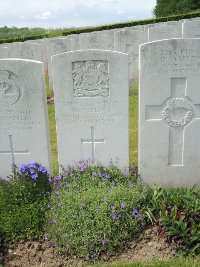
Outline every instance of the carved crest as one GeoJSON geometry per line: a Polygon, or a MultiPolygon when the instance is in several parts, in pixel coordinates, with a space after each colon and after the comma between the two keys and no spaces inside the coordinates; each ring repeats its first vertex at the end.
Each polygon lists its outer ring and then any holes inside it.
{"type": "Polygon", "coordinates": [[[20,98],[20,91],[19,87],[17,83],[17,76],[13,73],[7,70],[0,70],[0,105],[4,105],[7,106],[15,104],[20,98]]]}
{"type": "Polygon", "coordinates": [[[90,60],[91,61],[81,62],[75,62],[74,64],[73,77],[73,84],[74,96],[77,97],[92,97],[101,96],[105,97],[109,96],[109,81],[108,66],[108,62],[98,61],[97,62],[90,60]]]}

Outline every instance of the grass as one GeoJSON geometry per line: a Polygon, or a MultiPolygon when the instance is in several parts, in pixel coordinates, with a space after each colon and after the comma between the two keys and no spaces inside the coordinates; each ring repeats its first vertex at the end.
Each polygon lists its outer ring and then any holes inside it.
{"type": "MultiPolygon", "coordinates": [[[[137,128],[138,122],[138,98],[137,93],[138,89],[138,85],[137,81],[130,84],[129,111],[129,126],[130,124],[129,133],[130,138],[129,143],[129,164],[130,166],[137,165],[138,155],[138,126],[137,128]]],[[[58,154],[57,149],[56,128],[55,123],[55,112],[54,105],[52,104],[48,106],[49,119],[50,131],[51,145],[52,153],[53,173],[55,175],[59,174],[58,173],[58,163],[57,158],[58,154]]],[[[49,95],[49,88],[48,79],[46,76],[46,87],[47,95],[49,95]]]]}

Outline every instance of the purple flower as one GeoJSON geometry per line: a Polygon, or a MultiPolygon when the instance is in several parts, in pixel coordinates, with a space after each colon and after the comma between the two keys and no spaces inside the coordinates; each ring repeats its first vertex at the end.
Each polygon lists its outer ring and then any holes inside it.
{"type": "Polygon", "coordinates": [[[62,177],[60,174],[60,176],[56,176],[54,177],[54,181],[57,181],[63,178],[62,177]]]}
{"type": "Polygon", "coordinates": [[[70,186],[69,183],[68,185],[67,183],[66,186],[69,190],[70,186]]]}
{"type": "Polygon", "coordinates": [[[128,170],[125,170],[124,172],[124,176],[128,176],[129,174],[128,170]]]}
{"type": "Polygon", "coordinates": [[[98,174],[101,178],[102,176],[102,174],[99,170],[98,174]]]}
{"type": "Polygon", "coordinates": [[[19,168],[19,169],[22,173],[26,171],[26,167],[23,163],[19,168]]]}
{"type": "Polygon", "coordinates": [[[139,218],[141,217],[141,213],[135,208],[133,208],[134,213],[138,219],[139,218]]]}
{"type": "Polygon", "coordinates": [[[74,173],[70,173],[70,177],[73,177],[74,175],[74,173]]]}
{"type": "Polygon", "coordinates": [[[100,166],[99,165],[99,162],[95,162],[94,165],[96,167],[100,166]]]}
{"type": "Polygon", "coordinates": [[[94,172],[92,172],[92,176],[96,176],[96,173],[94,172]]]}
{"type": "Polygon", "coordinates": [[[59,195],[60,192],[58,191],[54,191],[55,196],[56,195],[59,195]]]}
{"type": "Polygon", "coordinates": [[[38,169],[39,172],[43,173],[47,173],[47,171],[45,167],[40,166],[38,169]]]}
{"type": "Polygon", "coordinates": [[[111,176],[109,174],[105,174],[104,177],[106,179],[107,179],[111,176]]]}
{"type": "Polygon", "coordinates": [[[83,160],[79,160],[79,163],[83,163],[83,160]]]}
{"type": "Polygon", "coordinates": [[[28,167],[31,168],[35,168],[37,164],[38,165],[39,164],[35,161],[32,162],[27,164],[28,167]]]}
{"type": "Polygon", "coordinates": [[[35,169],[31,168],[30,168],[30,172],[31,174],[35,174],[35,169]]]}
{"type": "Polygon", "coordinates": [[[32,175],[31,174],[31,178],[34,180],[36,180],[38,178],[38,174],[36,173],[32,175]]]}
{"type": "Polygon", "coordinates": [[[95,211],[99,211],[99,208],[96,208],[95,211]]]}
{"type": "Polygon", "coordinates": [[[116,214],[110,214],[110,218],[113,220],[117,219],[117,218],[116,214]]]}
{"type": "Polygon", "coordinates": [[[126,205],[123,203],[121,203],[121,208],[124,209],[126,205]]]}
{"type": "Polygon", "coordinates": [[[111,208],[113,211],[115,208],[115,206],[112,205],[111,208]]]}
{"type": "Polygon", "coordinates": [[[84,165],[80,167],[80,171],[83,172],[87,167],[84,165]]]}
{"type": "Polygon", "coordinates": [[[111,159],[109,162],[109,165],[113,165],[113,161],[111,159]]]}

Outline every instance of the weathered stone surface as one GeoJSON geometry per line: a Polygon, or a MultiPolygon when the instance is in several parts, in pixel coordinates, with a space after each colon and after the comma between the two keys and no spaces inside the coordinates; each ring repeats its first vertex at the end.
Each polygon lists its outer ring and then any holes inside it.
{"type": "Polygon", "coordinates": [[[200,20],[192,20],[194,21],[189,21],[184,23],[183,28],[183,37],[186,38],[200,38],[200,20]]]}
{"type": "Polygon", "coordinates": [[[35,43],[31,43],[26,42],[22,43],[12,43],[10,47],[9,56],[11,58],[17,58],[28,59],[32,60],[41,61],[42,63],[42,49],[41,45],[35,43]]]}
{"type": "Polygon", "coordinates": [[[44,76],[43,63],[34,61],[15,59],[1,59],[0,62],[0,166],[0,177],[5,177],[11,174],[11,165],[14,163],[18,165],[29,162],[36,161],[47,167],[47,168],[51,173],[50,147],[46,98],[44,83],[44,76]]]}
{"type": "Polygon", "coordinates": [[[51,57],[54,55],[62,53],[69,51],[69,45],[68,38],[51,38],[50,40],[46,41],[46,51],[48,67],[49,84],[49,88],[52,93],[53,91],[52,76],[52,72],[51,57]]]}
{"type": "Polygon", "coordinates": [[[59,164],[66,166],[67,163],[72,163],[81,159],[86,159],[90,158],[94,161],[99,161],[107,166],[112,158],[114,163],[118,158],[118,167],[123,168],[129,166],[129,159],[128,100],[128,56],[125,54],[111,51],[93,50],[80,51],[70,52],[52,57],[53,77],[55,102],[58,144],[59,164]]]}
{"type": "Polygon", "coordinates": [[[9,47],[5,47],[1,46],[0,49],[0,58],[8,58],[9,56],[9,47]]]}
{"type": "Polygon", "coordinates": [[[105,31],[101,32],[96,32],[80,34],[79,37],[79,47],[81,50],[90,49],[96,49],[113,50],[114,48],[114,32],[112,31],[105,31]]]}
{"type": "Polygon", "coordinates": [[[200,96],[199,92],[200,76],[200,39],[174,39],[166,40],[141,45],[140,56],[140,93],[139,138],[139,173],[142,179],[150,185],[161,185],[165,187],[190,187],[200,184],[200,120],[200,96]]]}
{"type": "Polygon", "coordinates": [[[168,25],[158,26],[152,27],[148,29],[148,40],[149,42],[154,41],[165,39],[177,38],[181,38],[182,36],[182,24],[177,24],[179,25],[168,25]]]}
{"type": "Polygon", "coordinates": [[[139,59],[139,45],[143,43],[147,42],[147,32],[145,31],[125,30],[127,31],[119,31],[114,33],[115,42],[115,46],[114,47],[116,51],[126,52],[129,56],[129,79],[138,79],[139,59]]]}

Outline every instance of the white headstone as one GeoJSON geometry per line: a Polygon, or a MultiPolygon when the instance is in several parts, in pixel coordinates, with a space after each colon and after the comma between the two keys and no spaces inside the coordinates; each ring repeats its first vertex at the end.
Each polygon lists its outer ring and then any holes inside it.
{"type": "Polygon", "coordinates": [[[177,24],[179,25],[168,25],[162,26],[152,27],[148,29],[148,40],[149,42],[154,41],[165,39],[177,38],[181,38],[182,36],[182,24],[177,24]]]}
{"type": "Polygon", "coordinates": [[[42,50],[41,45],[38,44],[25,42],[26,43],[12,43],[12,45],[10,47],[9,57],[12,58],[17,58],[28,59],[32,60],[41,61],[42,63],[42,50]]]}
{"type": "Polygon", "coordinates": [[[49,88],[51,92],[53,91],[52,76],[51,58],[54,55],[62,53],[69,51],[69,43],[68,38],[53,38],[46,41],[46,51],[48,66],[49,85],[49,88]]]}
{"type": "Polygon", "coordinates": [[[148,24],[144,25],[144,29],[145,31],[152,27],[164,26],[166,24],[163,22],[158,22],[160,23],[156,23],[148,24]]]}
{"type": "Polygon", "coordinates": [[[2,47],[4,46],[0,47],[0,58],[8,58],[9,56],[9,47],[2,47]]]}
{"type": "Polygon", "coordinates": [[[200,39],[170,39],[141,45],[140,56],[140,85],[139,136],[139,172],[142,179],[150,185],[160,185],[166,187],[193,187],[195,184],[200,185],[199,175],[200,171],[200,97],[199,89],[200,81],[200,39]]]}
{"type": "Polygon", "coordinates": [[[200,38],[200,19],[199,21],[195,21],[195,20],[193,21],[185,22],[183,26],[183,37],[186,38],[200,38]]]}
{"type": "Polygon", "coordinates": [[[114,162],[117,158],[119,168],[128,167],[129,163],[129,148],[128,109],[128,56],[125,54],[111,51],[93,50],[85,50],[83,51],[76,51],[58,55],[52,57],[54,91],[56,115],[58,146],[59,164],[66,166],[67,163],[72,163],[81,159],[90,159],[99,161],[105,165],[108,165],[111,158],[114,162]]]}
{"type": "Polygon", "coordinates": [[[45,166],[51,172],[50,142],[48,128],[48,121],[45,89],[44,84],[44,72],[42,63],[34,61],[17,59],[1,59],[0,62],[0,166],[0,177],[4,177],[11,174],[11,166],[13,163],[18,166],[24,163],[35,161],[45,166]]]}
{"type": "Polygon", "coordinates": [[[41,45],[41,61],[44,62],[45,73],[48,73],[47,57],[46,54],[46,38],[42,39],[39,39],[26,41],[25,43],[32,43],[41,45]]]}
{"type": "Polygon", "coordinates": [[[119,31],[114,33],[115,45],[115,50],[127,53],[129,56],[129,79],[138,79],[139,59],[139,45],[143,43],[147,42],[147,32],[145,31],[136,31],[129,30],[125,31],[119,31]]]}
{"type": "Polygon", "coordinates": [[[71,51],[80,50],[79,43],[79,35],[77,34],[71,34],[73,35],[69,35],[67,36],[69,41],[69,51],[71,51]]]}
{"type": "Polygon", "coordinates": [[[114,46],[114,35],[113,31],[104,31],[102,32],[95,32],[80,34],[79,37],[79,47],[81,50],[90,49],[100,49],[109,50],[113,50],[114,46]]]}

